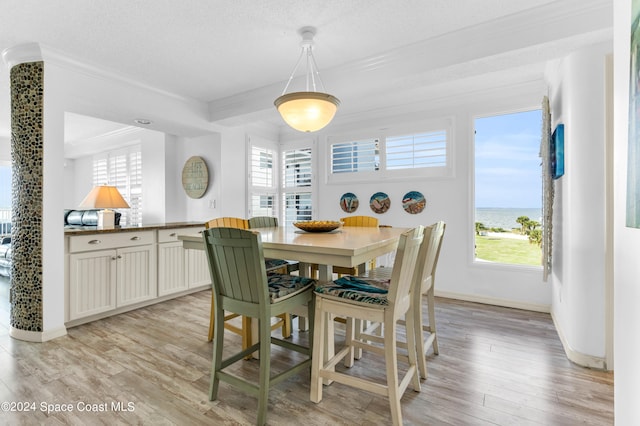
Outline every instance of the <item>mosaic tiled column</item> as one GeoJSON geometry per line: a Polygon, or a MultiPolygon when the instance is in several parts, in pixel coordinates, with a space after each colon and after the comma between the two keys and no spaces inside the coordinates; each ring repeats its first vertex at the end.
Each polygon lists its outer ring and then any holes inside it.
{"type": "Polygon", "coordinates": [[[43,329],[42,302],[42,229],[43,183],[43,82],[44,64],[40,61],[23,63],[13,66],[10,71],[11,93],[11,145],[12,167],[12,248],[10,325],[16,329],[41,333],[43,329]]]}

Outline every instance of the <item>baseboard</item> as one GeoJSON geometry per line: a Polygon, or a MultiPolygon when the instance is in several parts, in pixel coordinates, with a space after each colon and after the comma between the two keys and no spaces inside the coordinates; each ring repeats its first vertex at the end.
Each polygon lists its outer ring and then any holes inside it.
{"type": "Polygon", "coordinates": [[[56,338],[61,337],[67,334],[67,330],[64,326],[57,329],[40,332],[28,331],[15,328],[11,326],[9,331],[9,335],[13,338],[24,341],[31,342],[43,342],[51,340],[56,338]]]}
{"type": "Polygon", "coordinates": [[[537,312],[550,313],[551,310],[549,305],[543,305],[521,302],[503,299],[466,294],[443,291],[439,291],[436,289],[434,295],[440,297],[461,300],[478,303],[511,308],[533,311],[537,312]]]}
{"type": "Polygon", "coordinates": [[[583,367],[602,370],[607,370],[607,366],[606,359],[602,357],[598,357],[584,354],[573,349],[566,339],[561,328],[555,318],[555,317],[552,311],[551,315],[554,325],[564,349],[567,358],[574,363],[583,367]]]}

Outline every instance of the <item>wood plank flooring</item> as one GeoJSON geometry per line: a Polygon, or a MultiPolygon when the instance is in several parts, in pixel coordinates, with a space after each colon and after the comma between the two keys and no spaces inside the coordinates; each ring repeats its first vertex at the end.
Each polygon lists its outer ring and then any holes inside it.
{"type": "MultiPolygon", "coordinates": [[[[195,294],[70,329],[67,336],[42,344],[22,342],[9,337],[7,307],[0,310],[0,375],[0,401],[15,402],[14,409],[27,403],[28,412],[0,412],[0,424],[23,425],[113,425],[117,424],[182,425],[249,425],[255,422],[256,400],[222,382],[218,401],[207,401],[212,345],[206,342],[210,291],[195,294]],[[61,404],[48,413],[49,404],[61,404]],[[60,411],[67,403],[71,411],[60,411]]],[[[435,302],[441,355],[428,354],[429,377],[418,394],[409,387],[402,399],[404,423],[410,425],[613,425],[613,373],[580,368],[567,360],[549,315],[439,298],[435,302]]],[[[325,387],[321,404],[309,402],[309,371],[278,385],[270,392],[268,422],[272,425],[390,425],[390,416],[386,399],[336,383],[325,387]]],[[[384,366],[375,354],[365,354],[352,369],[355,374],[383,378],[384,366]]],[[[249,376],[257,372],[257,360],[240,362],[237,373],[249,376]]],[[[230,347],[240,346],[240,337],[229,333],[225,342],[230,347]]],[[[274,365],[291,359],[288,353],[277,352],[274,365]]],[[[306,341],[308,334],[295,331],[293,339],[306,341]]],[[[0,281],[0,293],[7,288],[0,281]]],[[[0,303],[6,303],[6,297],[0,297],[0,303]]]]}

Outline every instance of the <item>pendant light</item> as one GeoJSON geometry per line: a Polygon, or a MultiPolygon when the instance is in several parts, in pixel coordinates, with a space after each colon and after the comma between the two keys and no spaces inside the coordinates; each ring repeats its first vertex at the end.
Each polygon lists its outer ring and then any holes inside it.
{"type": "Polygon", "coordinates": [[[280,97],[275,100],[274,104],[286,123],[294,129],[303,132],[312,132],[320,130],[330,123],[336,112],[340,102],[335,96],[322,92],[325,90],[321,80],[319,74],[312,51],[315,28],[311,27],[305,27],[299,30],[302,37],[300,56],[280,97]],[[306,91],[286,93],[303,58],[306,63],[306,91]],[[322,91],[316,91],[318,85],[322,91]]]}

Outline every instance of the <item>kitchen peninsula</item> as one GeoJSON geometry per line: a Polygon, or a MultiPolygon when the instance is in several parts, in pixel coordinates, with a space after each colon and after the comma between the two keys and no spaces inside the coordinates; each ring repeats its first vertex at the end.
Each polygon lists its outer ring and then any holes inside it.
{"type": "Polygon", "coordinates": [[[207,261],[204,251],[183,248],[182,242],[177,240],[177,235],[196,233],[204,229],[203,223],[183,222],[118,227],[111,229],[99,229],[90,226],[65,229],[65,326],[71,327],[208,288],[211,284],[207,261]]]}

